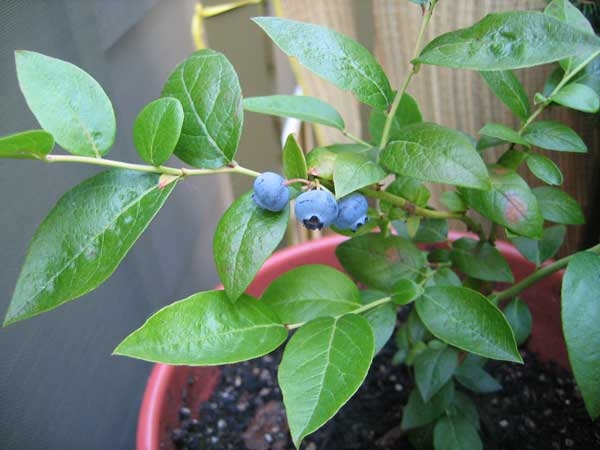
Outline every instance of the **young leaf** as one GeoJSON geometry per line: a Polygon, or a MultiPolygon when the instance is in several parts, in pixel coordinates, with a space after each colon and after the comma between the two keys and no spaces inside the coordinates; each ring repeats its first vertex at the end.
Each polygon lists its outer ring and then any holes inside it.
{"type": "Polygon", "coordinates": [[[397,236],[384,236],[380,234],[366,234],[343,242],[336,248],[336,255],[343,266],[351,276],[369,287],[386,292],[390,292],[397,281],[404,278],[415,280],[420,274],[426,263],[425,254],[409,241],[397,236]]]}
{"type": "Polygon", "coordinates": [[[244,294],[234,306],[223,291],[208,291],[198,293],[163,308],[154,314],[139,328],[126,337],[114,351],[114,354],[155,362],[174,365],[214,365],[234,363],[258,357],[268,353],[284,342],[288,334],[286,329],[269,309],[254,298],[244,294]]]}
{"type": "MultiPolygon", "coordinates": [[[[401,128],[410,124],[422,122],[422,116],[417,103],[413,97],[405,93],[402,97],[391,124],[389,139],[393,141],[397,139],[398,134],[401,128]]],[[[382,137],[383,131],[387,117],[387,112],[374,108],[371,113],[369,121],[369,130],[372,142],[378,145],[382,137]]]]}
{"type": "Polygon", "coordinates": [[[546,183],[552,185],[561,185],[563,182],[563,176],[558,166],[550,159],[542,155],[534,153],[530,153],[526,159],[526,163],[529,169],[537,178],[546,183]]]}
{"type": "Polygon", "coordinates": [[[458,192],[454,191],[444,191],[440,198],[441,203],[447,207],[450,211],[455,212],[460,212],[465,211],[468,207],[458,192]]]}
{"type": "Polygon", "coordinates": [[[534,238],[540,237],[543,229],[543,218],[535,196],[525,181],[514,171],[501,167],[492,167],[491,172],[492,189],[488,191],[465,189],[461,190],[462,197],[471,207],[484,216],[499,224],[503,225],[515,233],[534,238]]]}
{"type": "Polygon", "coordinates": [[[434,446],[435,450],[483,450],[483,444],[476,428],[471,422],[461,415],[448,415],[439,419],[436,423],[434,429],[434,446]]]}
{"type": "Polygon", "coordinates": [[[222,167],[232,161],[238,147],[243,121],[243,114],[241,90],[235,70],[225,56],[212,50],[204,49],[194,53],[177,66],[168,79],[162,91],[161,97],[174,97],[180,101],[184,110],[184,120],[181,135],[175,150],[176,157],[193,166],[212,169],[222,167]]]}
{"type": "Polygon", "coordinates": [[[106,154],[114,142],[116,131],[116,121],[111,102],[102,88],[90,75],[73,64],[30,51],[16,51],[15,56],[19,85],[29,107],[42,127],[53,135],[56,142],[67,151],[75,155],[100,157],[106,154]]]}
{"type": "Polygon", "coordinates": [[[600,321],[600,298],[598,294],[600,290],[600,256],[587,252],[582,252],[574,255],[568,264],[562,283],[562,324],[570,362],[576,380],[583,397],[588,412],[593,421],[600,416],[600,384],[597,377],[600,372],[600,329],[597,325],[600,321]]]}
{"type": "Polygon", "coordinates": [[[133,134],[133,140],[136,148],[141,158],[148,163],[157,166],[161,165],[168,160],[175,148],[179,140],[184,119],[184,111],[182,105],[176,98],[167,97],[155,100],[144,107],[137,117],[134,123],[133,134]]]}
{"type": "Polygon", "coordinates": [[[518,133],[512,129],[501,124],[489,123],[479,130],[478,134],[502,140],[508,142],[522,145],[526,147],[530,147],[530,144],[518,133]]]}
{"type": "Polygon", "coordinates": [[[267,34],[279,48],[289,56],[297,58],[298,62],[318,75],[344,90],[350,90],[361,102],[379,109],[386,109],[392,102],[393,94],[388,80],[382,68],[369,51],[356,41],[340,33],[321,26],[287,19],[272,17],[259,17],[253,19],[267,34]]]}
{"type": "Polygon", "coordinates": [[[311,321],[299,329],[291,338],[285,349],[278,373],[278,379],[282,392],[291,434],[294,444],[298,449],[303,438],[319,428],[337,412],[359,388],[367,374],[374,352],[374,339],[371,327],[366,319],[358,315],[348,314],[338,318],[319,318],[311,321]]]}
{"type": "Polygon", "coordinates": [[[43,159],[54,148],[54,139],[51,134],[43,130],[31,130],[14,134],[8,136],[0,137],[0,158],[29,159],[43,159]]]}
{"type": "Polygon", "coordinates": [[[479,363],[466,359],[458,368],[454,374],[457,381],[466,388],[476,393],[488,393],[495,392],[502,389],[501,384],[487,372],[483,368],[479,363]]]}
{"type": "Polygon", "coordinates": [[[533,189],[533,193],[537,199],[542,215],[544,219],[555,223],[576,225],[585,223],[585,218],[582,210],[577,201],[565,192],[559,189],[551,187],[538,187],[533,189]]]}
{"type": "Polygon", "coordinates": [[[295,138],[294,134],[290,134],[287,138],[283,148],[283,153],[282,158],[284,176],[288,179],[307,179],[307,165],[304,153],[295,138]]]}
{"type": "MultiPolygon", "coordinates": [[[[397,318],[396,309],[392,303],[385,303],[362,314],[367,320],[371,326],[374,334],[375,344],[375,355],[382,349],[393,334],[397,318]]],[[[364,290],[360,293],[361,299],[361,303],[365,305],[385,297],[385,293],[374,291],[364,290]]]]}
{"type": "Polygon", "coordinates": [[[335,163],[333,176],[336,198],[340,198],[361,188],[375,183],[384,178],[386,174],[381,167],[365,156],[360,154],[347,152],[338,154],[335,163]]]}
{"type": "Polygon", "coordinates": [[[539,265],[556,254],[563,242],[566,234],[566,227],[562,225],[557,225],[551,227],[545,228],[541,240],[536,240],[521,236],[511,237],[511,241],[523,256],[537,265],[539,265]]]}
{"type": "Polygon", "coordinates": [[[488,71],[480,72],[482,76],[492,91],[516,116],[522,120],[526,120],[530,114],[530,109],[528,97],[522,85],[513,72],[508,69],[503,71],[488,71]]]}
{"type": "Polygon", "coordinates": [[[570,26],[557,19],[538,11],[513,11],[486,15],[482,20],[470,27],[450,32],[436,38],[423,49],[416,62],[455,68],[489,71],[515,69],[540,65],[574,56],[587,56],[600,49],[600,39],[570,26]]]}
{"type": "Polygon", "coordinates": [[[577,133],[567,126],[559,122],[549,121],[537,121],[528,126],[523,133],[524,139],[532,145],[548,150],[583,153],[587,152],[587,146],[577,134],[577,133]]]}
{"type": "Polygon", "coordinates": [[[317,98],[307,96],[285,95],[271,95],[273,96],[252,97],[243,99],[243,106],[245,110],[264,114],[268,114],[286,118],[291,117],[299,119],[308,122],[320,124],[343,130],[345,126],[344,120],[336,110],[329,104],[317,98]]]}
{"type": "Polygon", "coordinates": [[[562,88],[559,92],[552,96],[552,101],[566,107],[576,110],[589,113],[596,113],[600,108],[600,98],[596,92],[591,88],[583,84],[575,83],[570,83],[562,88]]]}
{"type": "Polygon", "coordinates": [[[415,358],[414,364],[416,384],[423,400],[427,402],[449,381],[458,365],[458,353],[454,348],[443,345],[438,348],[429,347],[415,358]]]}
{"type": "Polygon", "coordinates": [[[398,174],[423,180],[482,189],[490,189],[489,178],[483,161],[469,139],[459,132],[433,123],[419,123],[404,127],[398,132],[397,139],[389,144],[381,153],[380,161],[383,166],[398,174]]]}
{"type": "Polygon", "coordinates": [[[485,297],[477,292],[467,288],[443,286],[426,288],[425,292],[415,303],[418,314],[421,319],[434,336],[447,343],[464,350],[483,356],[496,359],[522,363],[522,359],[518,351],[511,328],[501,311],[485,297]]]}
{"type": "Polygon", "coordinates": [[[236,200],[223,215],[218,224],[214,235],[213,250],[217,271],[230,299],[235,301],[245,290],[265,261],[278,246],[285,233],[289,217],[289,205],[282,212],[272,212],[258,208],[249,192],[236,200]]]}
{"type": "Polygon", "coordinates": [[[528,338],[531,333],[532,323],[532,316],[527,304],[516,297],[507,304],[503,311],[514,333],[517,345],[522,345],[528,338]]]}
{"type": "Polygon", "coordinates": [[[395,283],[392,290],[392,300],[394,304],[401,305],[405,305],[415,300],[424,292],[422,286],[409,279],[402,279],[395,283]]]}
{"type": "Polygon", "coordinates": [[[492,245],[486,242],[481,242],[467,237],[456,240],[452,245],[451,258],[452,264],[461,271],[467,275],[481,280],[507,282],[514,282],[514,278],[509,265],[506,260],[498,250],[492,245]]]}
{"type": "Polygon", "coordinates": [[[305,265],[287,272],[273,281],[262,295],[261,302],[269,307],[279,318],[282,322],[288,324],[308,321],[321,316],[337,316],[354,310],[361,306],[359,291],[354,282],[344,274],[333,268],[322,265],[305,265]]]}
{"type": "Polygon", "coordinates": [[[454,384],[451,380],[441,389],[427,402],[424,401],[417,389],[413,389],[410,395],[406,406],[404,407],[401,425],[402,429],[407,430],[423,426],[432,422],[443,414],[446,409],[452,403],[455,392],[454,384]]]}
{"type": "Polygon", "coordinates": [[[161,189],[158,183],[159,175],[114,169],[103,172],[77,185],[62,197],[36,231],[31,243],[5,319],[5,325],[48,311],[95,289],[112,274],[129,250],[163,205],[177,183],[173,183],[161,189]]]}

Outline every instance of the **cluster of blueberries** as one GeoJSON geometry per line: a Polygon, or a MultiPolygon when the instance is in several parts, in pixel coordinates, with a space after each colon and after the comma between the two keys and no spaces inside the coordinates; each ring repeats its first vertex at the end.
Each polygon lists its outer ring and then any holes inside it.
{"type": "MultiPolygon", "coordinates": [[[[314,189],[302,193],[295,199],[295,215],[308,229],[315,230],[332,225],[338,228],[355,231],[367,222],[368,201],[361,193],[352,193],[337,201],[329,191],[321,189],[314,189]]],[[[260,208],[274,212],[282,211],[288,203],[290,198],[289,189],[281,175],[271,172],[264,172],[255,179],[253,187],[254,191],[252,197],[254,201],[260,208]]]]}

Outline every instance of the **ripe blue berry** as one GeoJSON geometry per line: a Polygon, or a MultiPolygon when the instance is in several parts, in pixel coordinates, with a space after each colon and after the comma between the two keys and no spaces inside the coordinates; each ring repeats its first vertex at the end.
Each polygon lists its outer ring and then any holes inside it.
{"type": "Polygon", "coordinates": [[[254,191],[252,195],[253,200],[260,208],[271,211],[276,212],[283,210],[289,201],[289,191],[288,187],[284,185],[285,179],[278,174],[271,172],[264,172],[256,178],[253,185],[254,191]]]}
{"type": "Polygon", "coordinates": [[[356,231],[358,227],[363,226],[368,220],[367,211],[368,213],[368,203],[365,197],[359,193],[353,193],[342,198],[338,203],[339,212],[337,217],[333,224],[340,229],[349,229],[353,231],[356,231]]]}
{"type": "Polygon", "coordinates": [[[335,198],[330,192],[323,190],[312,190],[303,193],[296,198],[295,205],[295,214],[298,220],[302,222],[306,228],[312,230],[321,229],[330,225],[336,218],[338,214],[338,206],[335,198]]]}

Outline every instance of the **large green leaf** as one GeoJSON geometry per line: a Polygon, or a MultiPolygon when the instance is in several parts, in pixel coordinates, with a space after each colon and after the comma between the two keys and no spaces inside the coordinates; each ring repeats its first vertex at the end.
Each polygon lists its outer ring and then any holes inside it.
{"type": "Polygon", "coordinates": [[[183,128],[175,152],[176,156],[192,166],[206,168],[219,168],[231,162],[237,150],[243,122],[243,115],[241,90],[235,70],[225,56],[212,50],[204,49],[194,53],[177,66],[166,82],[161,95],[165,97],[173,97],[179,100],[183,106],[184,114],[183,128]]]}
{"type": "Polygon", "coordinates": [[[432,123],[417,123],[398,130],[395,141],[389,143],[387,147],[381,152],[380,161],[383,166],[398,174],[423,180],[482,189],[486,189],[490,187],[488,174],[483,161],[470,140],[463,133],[432,123]]]}
{"type": "Polygon", "coordinates": [[[565,192],[556,188],[543,186],[532,189],[534,194],[540,207],[541,213],[544,219],[557,223],[564,224],[571,224],[575,225],[585,223],[585,218],[582,210],[577,201],[565,192]]]}
{"type": "Polygon", "coordinates": [[[523,256],[537,265],[539,265],[556,254],[563,242],[566,234],[566,227],[563,225],[557,225],[544,229],[541,239],[533,239],[522,236],[511,237],[511,241],[523,256]]]}
{"type": "Polygon", "coordinates": [[[62,197],[39,227],[32,240],[5,319],[5,324],[16,322],[49,310],[85,294],[96,288],[111,275],[167,199],[176,183],[159,188],[159,175],[119,170],[104,171],[74,187],[62,197]]]}
{"type": "Polygon", "coordinates": [[[69,152],[78,155],[99,157],[106,154],[114,142],[116,131],[116,121],[111,102],[102,88],[91,76],[73,64],[34,52],[21,50],[15,52],[16,65],[19,84],[29,107],[42,127],[53,135],[56,142],[69,152]]]}
{"type": "Polygon", "coordinates": [[[345,128],[344,120],[336,110],[329,104],[317,98],[307,96],[285,95],[272,95],[268,96],[244,98],[243,105],[245,110],[260,113],[273,115],[287,118],[292,117],[305,121],[324,125],[336,128],[342,130],[345,128]]]}
{"type": "Polygon", "coordinates": [[[252,198],[251,191],[236,200],[221,217],[214,235],[213,250],[217,271],[228,295],[231,300],[235,300],[243,293],[265,261],[277,247],[285,234],[289,217],[289,205],[282,212],[272,212],[259,208],[252,198]]]}
{"type": "Polygon", "coordinates": [[[468,419],[461,415],[451,415],[440,418],[436,423],[434,429],[434,448],[437,450],[483,450],[483,445],[476,428],[468,419]]]}
{"type": "Polygon", "coordinates": [[[522,359],[518,351],[511,328],[501,311],[485,297],[479,293],[468,288],[444,286],[445,287],[427,287],[424,293],[415,303],[418,315],[433,335],[451,345],[479,355],[491,358],[522,363],[522,359]]]}
{"type": "Polygon", "coordinates": [[[282,162],[284,175],[288,179],[307,179],[307,165],[305,155],[292,132],[286,139],[286,141],[282,150],[282,162]]]}
{"type": "Polygon", "coordinates": [[[406,278],[414,280],[420,275],[426,263],[425,254],[409,241],[397,236],[384,236],[380,234],[366,234],[343,242],[336,248],[336,254],[341,263],[351,276],[369,287],[391,293],[395,284],[401,279],[406,278]]]}
{"type": "Polygon", "coordinates": [[[410,395],[406,406],[404,407],[401,425],[404,430],[407,430],[429,424],[442,415],[452,402],[455,394],[454,382],[450,381],[427,402],[424,401],[417,389],[413,389],[410,395]]]}
{"type": "MultiPolygon", "coordinates": [[[[422,116],[417,103],[413,97],[405,93],[402,97],[391,123],[389,138],[392,141],[397,139],[397,134],[403,126],[422,122],[422,116]]],[[[380,109],[374,108],[371,113],[369,121],[369,130],[372,142],[377,145],[381,140],[388,114],[380,109]]]]}
{"type": "Polygon", "coordinates": [[[143,160],[154,165],[160,165],[167,161],[173,152],[179,140],[184,119],[184,112],[180,101],[175,98],[166,97],[155,100],[144,107],[137,117],[134,123],[133,134],[133,139],[136,149],[143,160]]]}
{"type": "Polygon", "coordinates": [[[525,90],[520,82],[512,71],[507,70],[503,71],[485,71],[480,73],[492,91],[516,116],[522,120],[526,120],[530,114],[530,110],[529,101],[525,90]]]}
{"type": "Polygon", "coordinates": [[[335,414],[359,388],[367,374],[374,352],[374,339],[372,330],[367,320],[359,315],[348,314],[338,318],[320,318],[312,320],[297,331],[287,345],[278,372],[278,379],[283,395],[288,420],[293,441],[298,449],[303,438],[319,428],[335,414]]]}
{"type": "Polygon", "coordinates": [[[503,225],[518,234],[536,238],[542,236],[543,218],[535,196],[525,181],[514,171],[500,167],[493,167],[491,171],[492,189],[488,191],[469,189],[462,189],[461,192],[464,199],[471,207],[484,216],[499,224],[503,225]]]}
{"type": "Polygon", "coordinates": [[[570,26],[555,18],[541,12],[531,11],[513,11],[501,13],[489,14],[477,23],[470,27],[450,32],[436,38],[425,47],[416,61],[422,63],[449,67],[487,71],[515,69],[529,67],[544,64],[574,56],[588,56],[600,49],[600,39],[570,26]]]}
{"type": "Polygon", "coordinates": [[[335,194],[338,199],[361,188],[375,183],[383,179],[386,175],[383,169],[364,155],[356,153],[345,152],[337,155],[334,168],[333,177],[335,188],[335,194]]]}
{"type": "Polygon", "coordinates": [[[552,101],[566,107],[576,110],[589,113],[596,113],[600,108],[600,98],[596,92],[591,88],[584,84],[576,83],[571,83],[562,88],[559,92],[552,96],[552,101]]]}
{"type": "Polygon", "coordinates": [[[337,316],[354,310],[361,306],[359,290],[353,281],[340,271],[324,265],[305,265],[287,272],[276,279],[271,283],[262,295],[261,302],[274,311],[282,322],[288,324],[308,321],[321,316],[337,316]]]}
{"type": "Polygon", "coordinates": [[[379,64],[367,49],[352,39],[337,32],[321,26],[287,19],[272,17],[260,17],[253,19],[285,53],[297,59],[299,63],[343,90],[350,90],[362,103],[385,110],[391,103],[393,96],[387,77],[379,64]]]}
{"type": "Polygon", "coordinates": [[[498,250],[492,245],[486,242],[481,242],[467,237],[456,240],[452,245],[451,258],[452,264],[461,271],[467,275],[481,280],[507,282],[514,282],[514,278],[510,268],[506,260],[498,250]]]}
{"type": "Polygon", "coordinates": [[[14,134],[8,136],[0,137],[0,158],[29,159],[42,159],[54,148],[54,139],[51,134],[43,130],[31,130],[14,134]]]}
{"type": "Polygon", "coordinates": [[[284,342],[288,334],[286,329],[266,306],[250,296],[243,295],[236,304],[231,303],[223,291],[209,291],[198,293],[163,308],[154,314],[140,327],[124,339],[115,350],[115,354],[156,362],[174,365],[213,365],[233,363],[258,357],[270,352],[284,342]]]}
{"type": "Polygon", "coordinates": [[[523,133],[524,139],[532,145],[548,150],[583,153],[587,152],[587,147],[583,140],[577,134],[577,133],[567,126],[559,122],[549,121],[537,121],[528,126],[523,133]]]}
{"type": "Polygon", "coordinates": [[[562,290],[562,322],[570,363],[576,380],[585,402],[586,407],[593,420],[600,416],[600,384],[597,377],[600,372],[600,307],[600,256],[587,252],[581,252],[573,256],[568,265],[563,279],[562,290]]]}
{"type": "Polygon", "coordinates": [[[434,340],[429,344],[428,348],[421,353],[416,357],[414,362],[415,378],[416,384],[422,397],[425,402],[429,401],[451,378],[458,365],[458,351],[446,345],[434,340]],[[442,345],[432,345],[433,342],[442,345]]]}

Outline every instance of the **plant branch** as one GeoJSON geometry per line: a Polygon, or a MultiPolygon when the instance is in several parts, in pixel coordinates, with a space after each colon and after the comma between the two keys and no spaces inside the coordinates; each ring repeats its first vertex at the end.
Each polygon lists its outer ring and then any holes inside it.
{"type": "Polygon", "coordinates": [[[254,171],[240,166],[236,163],[232,163],[232,165],[216,169],[197,169],[177,168],[128,163],[124,162],[100,158],[82,156],[49,154],[45,156],[43,161],[49,163],[79,163],[95,165],[132,170],[140,172],[163,174],[184,177],[190,176],[209,175],[221,173],[234,173],[241,174],[253,177],[257,177],[260,173],[254,171]]]}
{"type": "MultiPolygon", "coordinates": [[[[535,284],[540,280],[564,268],[569,262],[574,255],[574,253],[537,270],[514,285],[502,291],[490,294],[492,301],[497,302],[515,297],[524,290],[535,284]]],[[[600,255],[600,244],[598,244],[584,251],[595,253],[600,255]]]]}
{"type": "Polygon", "coordinates": [[[356,143],[362,145],[366,147],[374,147],[371,144],[345,130],[341,130],[342,134],[356,143]]]}
{"type": "MultiPolygon", "coordinates": [[[[360,314],[364,312],[368,311],[384,304],[391,302],[391,297],[387,296],[362,306],[345,314],[360,314]]],[[[291,324],[286,324],[285,327],[289,330],[293,330],[302,327],[307,322],[301,322],[297,323],[291,324]]],[[[337,318],[341,317],[343,315],[339,315],[334,317],[337,318]]]]}

